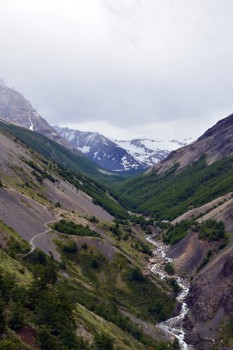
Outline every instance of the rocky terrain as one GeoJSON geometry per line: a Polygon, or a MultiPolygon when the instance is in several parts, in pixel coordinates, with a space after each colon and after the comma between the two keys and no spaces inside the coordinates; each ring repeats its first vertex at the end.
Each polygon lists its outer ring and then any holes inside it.
{"type": "Polygon", "coordinates": [[[195,277],[191,285],[191,287],[187,301],[191,311],[186,323],[186,327],[188,331],[188,339],[194,344],[196,349],[202,349],[204,345],[205,349],[226,348],[231,349],[232,339],[232,333],[225,345],[221,338],[221,328],[224,328],[224,324],[233,317],[233,251],[233,247],[230,247],[207,265],[205,269],[195,277]]]}
{"type": "Polygon", "coordinates": [[[170,155],[163,161],[159,164],[155,165],[155,169],[160,173],[164,172],[175,164],[179,162],[179,171],[200,158],[200,156],[204,154],[206,155],[207,163],[211,164],[215,162],[233,154],[233,113],[227,117],[221,120],[215,125],[204,133],[197,141],[187,146],[181,148],[170,153],[170,155]]]}
{"type": "Polygon", "coordinates": [[[31,106],[30,102],[25,99],[23,95],[13,89],[7,87],[4,82],[0,82],[0,119],[3,119],[9,122],[40,133],[50,138],[55,141],[64,145],[71,148],[60,136],[48,123],[45,119],[40,116],[35,109],[31,106]]]}

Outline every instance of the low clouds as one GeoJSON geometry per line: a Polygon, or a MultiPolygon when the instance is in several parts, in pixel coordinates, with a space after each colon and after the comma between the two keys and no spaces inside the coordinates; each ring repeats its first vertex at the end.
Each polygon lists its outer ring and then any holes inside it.
{"type": "Polygon", "coordinates": [[[39,112],[43,116],[52,124],[75,125],[82,127],[96,127],[98,131],[110,136],[115,133],[117,138],[138,136],[165,138],[169,133],[169,138],[192,136],[196,137],[219,119],[232,112],[233,72],[231,68],[233,57],[233,2],[229,0],[220,3],[218,0],[147,0],[143,1],[131,0],[32,0],[1,0],[0,25],[1,52],[0,61],[0,74],[5,80],[7,84],[22,92],[39,112]]]}

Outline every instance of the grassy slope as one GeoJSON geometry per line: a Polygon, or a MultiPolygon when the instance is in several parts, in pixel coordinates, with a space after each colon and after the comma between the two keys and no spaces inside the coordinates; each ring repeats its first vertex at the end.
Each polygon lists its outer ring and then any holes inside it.
{"type": "Polygon", "coordinates": [[[11,124],[5,123],[0,120],[0,128],[10,133],[20,140],[33,150],[44,156],[48,159],[52,160],[62,165],[67,168],[80,172],[103,183],[109,183],[117,181],[124,181],[126,177],[122,177],[117,175],[110,175],[104,174],[105,170],[89,159],[80,153],[80,155],[75,154],[61,145],[36,132],[11,124]],[[102,170],[104,172],[100,172],[98,169],[102,170]]]}
{"type": "MultiPolygon", "coordinates": [[[[111,336],[117,349],[136,349],[141,350],[153,346],[157,349],[167,349],[167,344],[158,343],[142,333],[138,327],[121,314],[120,307],[145,319],[151,319],[155,322],[157,318],[156,312],[149,313],[149,309],[156,305],[157,301],[160,301],[159,305],[164,302],[166,307],[164,311],[170,313],[174,306],[166,291],[156,284],[156,278],[152,281],[146,277],[141,281],[132,281],[129,276],[135,265],[124,256],[118,253],[108,261],[94,245],[93,240],[100,240],[100,238],[91,238],[93,245],[89,244],[89,237],[85,237],[88,245],[87,249],[79,249],[77,254],[64,254],[62,266],[66,263],[66,273],[70,276],[68,280],[60,275],[58,280],[56,276],[60,269],[58,264],[41,253],[36,251],[28,256],[22,255],[28,245],[11,229],[1,222],[1,231],[8,240],[8,244],[4,249],[0,249],[0,293],[2,290],[1,273],[12,274],[16,283],[9,291],[9,301],[4,303],[4,318],[7,323],[2,336],[0,331],[0,349],[7,338],[13,349],[27,349],[20,342],[15,332],[30,325],[38,336],[43,331],[54,343],[62,341],[60,336],[56,341],[56,335],[53,331],[53,324],[58,322],[58,327],[63,327],[59,320],[60,314],[55,312],[54,317],[46,319],[42,308],[51,308],[45,305],[47,298],[51,298],[50,302],[56,304],[55,309],[60,306],[62,296],[68,302],[72,301],[72,306],[74,318],[79,335],[83,337],[82,329],[92,343],[96,335],[102,333],[111,336]],[[40,287],[36,291],[36,298],[28,299],[32,295],[25,290],[33,288],[33,283],[39,283],[40,287]],[[20,306],[20,312],[23,317],[23,322],[15,317],[14,310],[20,306]],[[24,296],[22,302],[19,295],[13,296],[19,285],[24,296]],[[92,266],[93,259],[97,259],[99,266],[92,266]],[[11,327],[11,318],[14,319],[13,327],[20,327],[16,329],[11,327]],[[44,325],[49,333],[47,335],[44,325]]],[[[134,262],[140,266],[146,255],[140,253],[140,259],[134,262]]],[[[82,347],[75,347],[75,349],[90,349],[88,344],[82,347]]],[[[133,237],[124,243],[131,245],[133,237]]],[[[8,287],[4,286],[4,294],[8,287]]],[[[48,349],[42,345],[41,349],[48,349]]],[[[116,239],[112,238],[113,245],[116,239]]]]}
{"type": "Polygon", "coordinates": [[[232,157],[225,158],[208,166],[206,164],[204,155],[198,161],[193,163],[179,173],[175,173],[176,165],[161,175],[157,175],[155,171],[152,171],[148,174],[130,180],[126,183],[121,185],[119,198],[125,206],[129,207],[133,210],[137,210],[154,216],[159,219],[174,219],[191,208],[207,203],[221,195],[229,192],[233,190],[233,175],[232,171],[233,161],[232,157]]]}
{"type": "Polygon", "coordinates": [[[21,141],[33,150],[49,160],[58,164],[56,171],[63,179],[68,181],[77,188],[81,189],[91,196],[94,199],[95,203],[101,206],[113,215],[115,214],[122,218],[127,216],[126,210],[125,210],[115,201],[109,195],[105,185],[106,181],[114,181],[117,177],[104,175],[99,172],[96,164],[85,157],[76,155],[67,149],[55,142],[47,138],[42,135],[24,128],[9,124],[0,121],[0,128],[6,131],[21,141]],[[83,186],[79,186],[81,182],[83,186]]]}

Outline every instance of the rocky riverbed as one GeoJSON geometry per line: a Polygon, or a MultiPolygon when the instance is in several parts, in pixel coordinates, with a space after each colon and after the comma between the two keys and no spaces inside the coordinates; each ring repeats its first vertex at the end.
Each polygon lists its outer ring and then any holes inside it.
{"type": "MultiPolygon", "coordinates": [[[[189,282],[178,276],[174,276],[181,290],[176,299],[181,305],[180,311],[178,316],[169,319],[159,324],[159,327],[167,334],[178,339],[181,350],[189,350],[193,349],[193,346],[189,345],[185,342],[185,332],[183,328],[183,322],[186,315],[188,311],[188,307],[185,301],[189,291],[189,282]]],[[[166,253],[169,247],[165,245],[160,241],[156,241],[150,237],[147,240],[153,244],[154,244],[156,248],[153,252],[153,258],[150,259],[150,268],[153,273],[158,275],[162,279],[171,277],[165,271],[165,266],[168,262],[172,262],[172,259],[167,257],[166,253]]]]}

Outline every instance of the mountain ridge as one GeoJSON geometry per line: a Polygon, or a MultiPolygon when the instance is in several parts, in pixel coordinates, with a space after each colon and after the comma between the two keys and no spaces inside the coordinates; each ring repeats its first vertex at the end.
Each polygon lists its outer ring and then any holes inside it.
{"type": "Polygon", "coordinates": [[[201,136],[194,142],[177,150],[171,152],[166,159],[159,164],[153,167],[160,175],[176,164],[179,163],[178,171],[185,168],[193,162],[198,160],[201,155],[205,154],[206,158],[207,164],[211,164],[225,157],[233,154],[233,113],[228,116],[218,121],[214,126],[210,128],[201,136]]]}
{"type": "MultiPolygon", "coordinates": [[[[134,174],[143,172],[154,164],[164,159],[172,149],[179,147],[187,142],[172,141],[166,143],[166,148],[157,147],[155,150],[152,146],[148,147],[148,140],[136,139],[128,141],[117,141],[106,137],[98,133],[87,132],[83,132],[66,128],[54,127],[49,124],[44,118],[40,116],[30,103],[22,94],[6,86],[2,79],[0,82],[0,118],[33,131],[38,132],[56,142],[64,146],[76,154],[83,154],[88,158],[96,162],[101,167],[108,171],[125,174],[134,174]]],[[[151,146],[154,141],[152,139],[151,146]]]]}
{"type": "Polygon", "coordinates": [[[53,126],[56,131],[67,141],[71,143],[73,148],[83,152],[89,158],[97,162],[101,166],[110,171],[119,172],[131,172],[144,171],[156,163],[166,158],[170,151],[187,144],[191,140],[178,141],[174,140],[168,141],[159,141],[143,138],[128,140],[117,140],[109,138],[97,132],[88,132],[72,129],[65,127],[53,126]]]}

